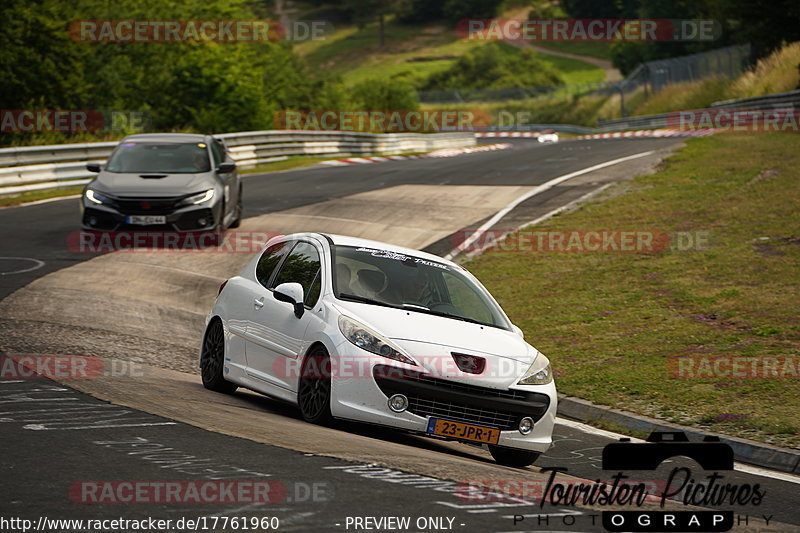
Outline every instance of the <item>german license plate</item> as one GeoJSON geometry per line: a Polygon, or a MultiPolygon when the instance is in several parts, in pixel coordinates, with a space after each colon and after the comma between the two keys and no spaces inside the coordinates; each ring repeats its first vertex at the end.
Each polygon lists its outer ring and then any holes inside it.
{"type": "Polygon", "coordinates": [[[430,434],[489,444],[495,444],[499,441],[500,433],[499,429],[458,422],[440,419],[432,418],[428,421],[427,433],[430,434]]]}
{"type": "Polygon", "coordinates": [[[157,225],[166,223],[166,216],[137,215],[135,216],[126,216],[126,223],[134,225],[157,225]]]}

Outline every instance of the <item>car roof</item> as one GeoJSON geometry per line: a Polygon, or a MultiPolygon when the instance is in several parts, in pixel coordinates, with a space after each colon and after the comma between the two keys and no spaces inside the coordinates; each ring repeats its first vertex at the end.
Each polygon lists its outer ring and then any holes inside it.
{"type": "Polygon", "coordinates": [[[211,136],[200,134],[170,133],[150,133],[148,134],[137,134],[126,136],[122,141],[155,142],[191,143],[202,142],[208,142],[211,136]]]}
{"type": "Polygon", "coordinates": [[[283,236],[286,239],[296,239],[305,236],[313,236],[330,239],[334,245],[361,247],[372,248],[400,253],[434,261],[448,265],[461,270],[462,267],[441,257],[425,252],[388,243],[356,237],[324,233],[297,233],[283,236]]]}

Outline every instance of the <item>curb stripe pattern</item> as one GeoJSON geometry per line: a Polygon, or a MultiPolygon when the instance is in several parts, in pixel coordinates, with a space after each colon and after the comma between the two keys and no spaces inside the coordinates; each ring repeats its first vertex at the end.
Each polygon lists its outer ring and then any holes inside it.
{"type": "MultiPolygon", "coordinates": [[[[664,129],[641,130],[581,135],[575,138],[579,140],[602,139],[617,138],[644,137],[660,138],[658,137],[703,137],[717,132],[713,129],[705,128],[694,130],[664,129]]],[[[484,132],[474,134],[479,138],[534,138],[539,137],[540,132],[484,132]]]]}
{"type": "Polygon", "coordinates": [[[426,154],[412,155],[377,156],[365,157],[345,158],[321,162],[321,164],[332,166],[340,166],[356,164],[364,164],[391,161],[430,158],[440,158],[453,157],[458,155],[507,149],[512,145],[506,143],[499,143],[490,145],[478,146],[470,148],[448,148],[434,151],[426,154]]]}
{"type": "Polygon", "coordinates": [[[704,137],[716,133],[716,130],[712,129],[683,130],[675,129],[655,129],[653,130],[643,130],[631,131],[608,133],[585,135],[576,138],[580,140],[595,139],[622,138],[639,137],[651,137],[655,138],[662,137],[704,137]]]}

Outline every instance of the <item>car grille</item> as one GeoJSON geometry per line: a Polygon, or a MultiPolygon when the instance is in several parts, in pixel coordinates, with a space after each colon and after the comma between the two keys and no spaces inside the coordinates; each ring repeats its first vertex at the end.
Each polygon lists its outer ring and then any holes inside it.
{"type": "Polygon", "coordinates": [[[121,212],[127,215],[164,215],[172,213],[177,207],[177,205],[184,197],[156,198],[140,198],[118,197],[114,199],[116,208],[121,212]]]}
{"type": "Polygon", "coordinates": [[[516,429],[522,417],[529,416],[535,421],[539,421],[549,407],[550,397],[540,393],[507,389],[503,390],[482,387],[435,378],[416,372],[381,365],[377,365],[373,370],[373,376],[378,386],[387,397],[399,393],[405,394],[409,401],[408,411],[418,416],[439,418],[494,427],[504,430],[516,429]]]}
{"type": "Polygon", "coordinates": [[[519,426],[520,415],[499,410],[467,406],[469,405],[415,396],[408,396],[409,404],[408,411],[418,416],[439,418],[493,427],[503,430],[513,430],[519,426]]]}

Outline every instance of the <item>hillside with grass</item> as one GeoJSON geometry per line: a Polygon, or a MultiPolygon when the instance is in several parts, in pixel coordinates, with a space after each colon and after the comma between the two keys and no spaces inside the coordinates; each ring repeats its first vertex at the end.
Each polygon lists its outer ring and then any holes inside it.
{"type": "MultiPolygon", "coordinates": [[[[463,88],[475,88],[476,82],[472,79],[460,81],[446,75],[462,66],[459,61],[465,58],[480,57],[486,53],[485,49],[492,49],[499,61],[515,66],[514,70],[477,88],[489,88],[590,83],[604,81],[605,71],[588,61],[535,51],[505,43],[462,39],[456,34],[455,25],[444,21],[432,21],[411,26],[395,18],[388,18],[384,24],[384,44],[380,43],[380,30],[378,21],[366,22],[360,25],[336,24],[336,31],[327,36],[325,40],[304,42],[295,46],[295,51],[305,59],[311,73],[320,76],[337,76],[348,86],[372,79],[403,81],[420,90],[432,90],[456,87],[457,82],[464,84],[463,88]]],[[[503,17],[526,17],[527,8],[506,10],[503,17]]]]}

